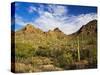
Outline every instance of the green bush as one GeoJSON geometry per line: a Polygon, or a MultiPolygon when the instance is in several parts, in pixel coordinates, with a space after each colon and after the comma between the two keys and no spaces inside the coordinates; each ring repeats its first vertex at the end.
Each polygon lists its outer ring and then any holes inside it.
{"type": "Polygon", "coordinates": [[[63,53],[62,55],[57,58],[59,63],[59,66],[64,68],[65,67],[66,69],[66,66],[72,64],[73,60],[72,54],[70,53],[63,53]]]}

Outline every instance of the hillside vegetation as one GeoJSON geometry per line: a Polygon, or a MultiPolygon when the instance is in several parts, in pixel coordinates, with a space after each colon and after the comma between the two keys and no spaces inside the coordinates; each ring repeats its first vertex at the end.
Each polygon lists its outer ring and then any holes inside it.
{"type": "Polygon", "coordinates": [[[55,29],[51,31],[50,29],[48,32],[44,32],[40,29],[36,28],[32,25],[28,24],[22,29],[18,31],[14,32],[12,32],[12,35],[14,38],[12,38],[12,63],[14,67],[15,65],[15,72],[34,72],[51,71],[71,70],[74,69],[81,69],[96,68],[97,66],[97,22],[98,21],[94,20],[84,25],[76,32],[72,34],[68,35],[64,34],[59,28],[55,28],[55,29]],[[14,51],[15,49],[15,53],[14,55],[14,51]],[[15,43],[15,47],[14,45],[15,43]],[[15,58],[14,56],[15,54],[15,58]],[[15,39],[15,42],[14,40],[15,39]]]}

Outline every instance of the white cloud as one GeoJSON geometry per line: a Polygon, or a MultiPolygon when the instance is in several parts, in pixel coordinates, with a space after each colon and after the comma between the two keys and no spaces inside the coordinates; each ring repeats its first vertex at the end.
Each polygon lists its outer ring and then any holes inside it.
{"type": "Polygon", "coordinates": [[[32,12],[37,11],[36,7],[30,6],[28,9],[29,13],[34,13],[32,12]]]}
{"type": "Polygon", "coordinates": [[[61,16],[67,14],[68,10],[67,11],[67,7],[63,6],[53,5],[49,5],[48,8],[50,12],[53,12],[51,13],[55,16],[61,16]]]}
{"type": "Polygon", "coordinates": [[[35,25],[45,31],[52,30],[57,27],[61,30],[66,34],[70,34],[75,32],[79,29],[81,29],[79,28],[83,26],[81,25],[84,25],[90,21],[96,19],[97,19],[97,14],[93,13],[85,14],[81,14],[76,16],[74,15],[68,15],[67,12],[68,14],[68,9],[63,6],[54,6],[50,5],[49,7],[48,5],[48,10],[50,11],[41,11],[42,13],[39,18],[35,20],[34,24],[37,24],[35,25]]]}
{"type": "Polygon", "coordinates": [[[39,28],[43,29],[44,31],[48,31],[49,29],[53,30],[55,28],[60,25],[60,22],[57,21],[53,16],[53,15],[47,12],[45,12],[44,15],[43,15],[34,22],[38,27],[39,24],[39,28]]]}
{"type": "Polygon", "coordinates": [[[16,14],[15,15],[15,26],[16,24],[21,25],[25,25],[25,23],[22,17],[16,14]]]}
{"type": "Polygon", "coordinates": [[[97,15],[94,13],[91,13],[87,14],[82,14],[77,16],[73,16],[69,17],[68,21],[69,19],[69,23],[67,20],[63,25],[63,26],[60,27],[63,32],[67,34],[70,34],[75,32],[80,29],[83,25],[85,25],[89,22],[95,19],[97,19],[97,15]]]}
{"type": "Polygon", "coordinates": [[[16,14],[15,15],[15,25],[19,25],[24,26],[28,24],[32,24],[34,23],[30,21],[29,23],[29,21],[25,21],[25,18],[22,17],[16,14]]]}

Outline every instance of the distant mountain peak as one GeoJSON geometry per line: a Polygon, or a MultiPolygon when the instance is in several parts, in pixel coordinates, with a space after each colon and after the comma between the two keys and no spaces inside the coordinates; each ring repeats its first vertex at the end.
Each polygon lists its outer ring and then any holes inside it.
{"type": "Polygon", "coordinates": [[[96,28],[97,30],[97,20],[93,20],[87,23],[87,24],[82,26],[80,29],[81,32],[92,32],[93,33],[94,32],[95,33],[96,28]]]}
{"type": "Polygon", "coordinates": [[[58,27],[53,30],[55,32],[62,32],[58,27]]]}
{"type": "Polygon", "coordinates": [[[33,25],[29,24],[27,24],[22,30],[26,32],[34,32],[34,29],[33,25]]]}
{"type": "Polygon", "coordinates": [[[28,29],[33,29],[33,25],[29,24],[27,24],[25,28],[28,29]]]}
{"type": "Polygon", "coordinates": [[[81,34],[88,35],[92,34],[90,35],[95,34],[96,34],[97,30],[97,20],[93,20],[87,23],[87,24],[82,26],[78,31],[72,34],[73,35],[78,35],[81,34]]]}
{"type": "MultiPolygon", "coordinates": [[[[57,36],[61,35],[59,36],[64,35],[64,36],[67,35],[63,33],[58,27],[52,30],[47,31],[49,32],[44,32],[40,29],[35,27],[35,26],[31,24],[27,24],[24,28],[19,31],[16,32],[19,32],[32,33],[40,34],[43,33],[50,35],[59,35],[57,36]]],[[[68,36],[74,36],[72,35],[77,36],[82,34],[83,36],[83,34],[86,35],[95,34],[97,31],[97,20],[93,20],[87,23],[87,24],[82,26],[79,30],[74,33],[73,33],[68,36]]]]}
{"type": "Polygon", "coordinates": [[[42,32],[39,28],[33,27],[35,26],[31,24],[27,24],[22,30],[23,32],[28,33],[42,33],[42,32]]]}

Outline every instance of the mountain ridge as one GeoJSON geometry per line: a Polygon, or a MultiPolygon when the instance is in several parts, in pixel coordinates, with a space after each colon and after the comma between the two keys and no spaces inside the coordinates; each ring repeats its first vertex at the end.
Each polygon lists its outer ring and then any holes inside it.
{"type": "Polygon", "coordinates": [[[82,26],[79,30],[69,35],[75,35],[73,36],[80,34],[84,34],[82,33],[86,34],[93,33],[97,32],[97,20],[93,20],[87,23],[87,24],[82,26]]]}
{"type": "MultiPolygon", "coordinates": [[[[68,36],[68,35],[63,33],[58,27],[52,30],[50,30],[47,32],[45,32],[40,29],[35,27],[31,24],[27,24],[25,27],[20,30],[21,32],[30,33],[47,33],[48,34],[57,33],[55,34],[59,33],[63,34],[68,36]]],[[[71,34],[69,34],[70,36],[77,35],[81,33],[87,33],[88,34],[93,32],[93,34],[95,30],[96,32],[97,31],[97,27],[96,26],[97,20],[93,20],[87,23],[87,24],[82,26],[79,30],[71,34]],[[94,31],[92,31],[93,27],[94,29],[94,31]],[[86,31],[87,29],[88,31],[86,31]],[[89,30],[89,29],[90,29],[91,30],[89,30]]],[[[17,32],[18,32],[18,31],[17,30],[17,32]]],[[[15,33],[16,33],[16,32],[15,31],[15,33]]]]}

